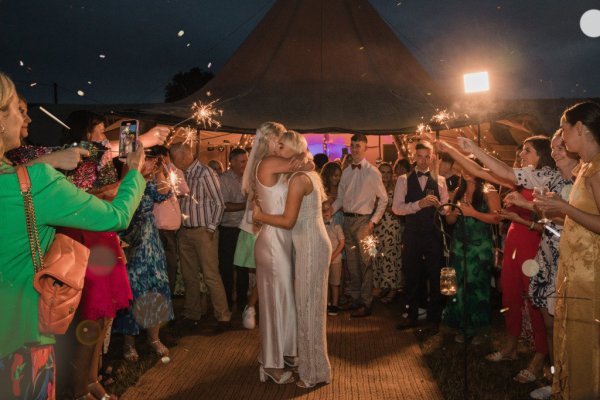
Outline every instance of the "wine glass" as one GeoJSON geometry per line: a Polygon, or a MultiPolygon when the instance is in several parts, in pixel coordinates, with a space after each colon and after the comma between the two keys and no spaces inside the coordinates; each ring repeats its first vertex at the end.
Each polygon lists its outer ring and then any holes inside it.
{"type": "MultiPolygon", "coordinates": [[[[536,197],[545,197],[549,193],[549,189],[547,187],[543,186],[544,187],[534,187],[534,188],[533,192],[536,197]]],[[[537,223],[542,224],[547,224],[551,222],[551,220],[547,218],[544,211],[541,211],[541,215],[542,217],[541,219],[537,221],[537,223]]]]}

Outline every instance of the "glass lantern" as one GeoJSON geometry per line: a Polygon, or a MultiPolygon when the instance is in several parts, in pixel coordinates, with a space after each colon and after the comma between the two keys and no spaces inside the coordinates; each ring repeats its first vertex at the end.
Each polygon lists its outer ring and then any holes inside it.
{"type": "Polygon", "coordinates": [[[440,290],[442,295],[450,296],[454,296],[457,292],[457,285],[456,270],[451,267],[445,267],[441,269],[440,276],[440,290]]]}

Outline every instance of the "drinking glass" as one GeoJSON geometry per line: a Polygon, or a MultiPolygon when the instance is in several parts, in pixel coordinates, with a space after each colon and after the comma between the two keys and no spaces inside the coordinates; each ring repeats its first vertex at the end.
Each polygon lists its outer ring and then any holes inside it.
{"type": "MultiPolygon", "coordinates": [[[[534,187],[534,188],[533,192],[536,197],[545,197],[549,193],[549,189],[547,187],[543,186],[544,187],[534,187]]],[[[542,217],[541,219],[537,221],[537,223],[542,224],[547,224],[551,222],[551,220],[547,218],[544,211],[541,211],[541,215],[542,217]]]]}

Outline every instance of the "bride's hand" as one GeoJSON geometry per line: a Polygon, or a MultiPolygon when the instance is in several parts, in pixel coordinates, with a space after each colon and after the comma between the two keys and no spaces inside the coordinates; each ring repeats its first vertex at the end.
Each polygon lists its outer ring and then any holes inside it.
{"type": "Polygon", "coordinates": [[[257,198],[252,202],[253,206],[253,213],[252,218],[253,216],[253,221],[255,224],[259,224],[262,222],[260,221],[262,214],[262,210],[260,206],[260,199],[257,198]]]}

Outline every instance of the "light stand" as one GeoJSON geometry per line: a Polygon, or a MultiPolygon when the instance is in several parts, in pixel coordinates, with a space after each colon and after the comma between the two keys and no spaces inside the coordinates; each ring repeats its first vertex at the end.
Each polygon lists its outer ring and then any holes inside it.
{"type": "MultiPolygon", "coordinates": [[[[459,219],[462,225],[462,233],[466,243],[463,243],[463,263],[462,267],[463,275],[463,288],[462,292],[463,310],[463,325],[462,332],[464,336],[463,360],[464,366],[464,398],[468,400],[468,360],[467,325],[468,321],[467,304],[467,262],[466,239],[467,237],[463,211],[457,204],[451,203],[440,204],[436,210],[436,216],[442,219],[444,208],[449,207],[458,210],[459,214],[462,218],[459,219]]],[[[443,236],[447,235],[444,230],[442,225],[440,225],[440,229],[443,236]]]]}

